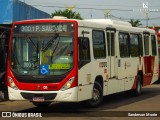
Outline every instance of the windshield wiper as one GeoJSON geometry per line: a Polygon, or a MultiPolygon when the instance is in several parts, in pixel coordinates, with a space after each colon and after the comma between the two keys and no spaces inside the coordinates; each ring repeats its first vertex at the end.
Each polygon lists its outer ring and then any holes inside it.
{"type": "MultiPolygon", "coordinates": [[[[26,40],[28,43],[31,43],[31,46],[34,48],[35,51],[36,49],[37,48],[35,44],[30,37],[26,36],[27,39],[26,40]]],[[[29,45],[30,45],[30,44],[29,44],[29,45]]]]}
{"type": "Polygon", "coordinates": [[[42,49],[42,51],[46,52],[50,46],[52,46],[56,39],[58,38],[59,34],[56,34],[55,36],[51,38],[48,42],[42,49]]]}
{"type": "Polygon", "coordinates": [[[51,58],[51,64],[52,62],[53,55],[57,48],[59,44],[60,38],[59,39],[52,53],[51,58]]]}

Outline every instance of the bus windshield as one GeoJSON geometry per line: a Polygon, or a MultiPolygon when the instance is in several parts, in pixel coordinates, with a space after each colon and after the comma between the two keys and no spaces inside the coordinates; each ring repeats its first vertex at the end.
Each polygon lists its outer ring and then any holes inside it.
{"type": "Polygon", "coordinates": [[[70,22],[57,22],[53,23],[39,23],[19,24],[15,24],[13,27],[12,42],[11,49],[10,62],[12,71],[18,75],[60,75],[64,74],[69,71],[73,68],[73,57],[74,53],[73,49],[74,39],[74,24],[70,22]]]}
{"type": "Polygon", "coordinates": [[[13,37],[12,41],[11,56],[11,68],[16,74],[25,75],[61,75],[72,69],[73,65],[73,36],[69,35],[66,36],[57,34],[53,34],[52,36],[24,36],[26,37],[21,36],[13,37]]]}

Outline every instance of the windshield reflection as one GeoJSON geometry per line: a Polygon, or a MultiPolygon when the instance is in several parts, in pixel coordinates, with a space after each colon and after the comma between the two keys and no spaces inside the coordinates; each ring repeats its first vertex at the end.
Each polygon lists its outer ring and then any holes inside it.
{"type": "Polygon", "coordinates": [[[72,69],[73,65],[73,36],[70,35],[64,36],[56,34],[52,36],[42,36],[36,37],[38,36],[28,37],[30,36],[22,37],[13,37],[11,53],[11,70],[17,74],[24,75],[60,75],[65,73],[72,69]]]}

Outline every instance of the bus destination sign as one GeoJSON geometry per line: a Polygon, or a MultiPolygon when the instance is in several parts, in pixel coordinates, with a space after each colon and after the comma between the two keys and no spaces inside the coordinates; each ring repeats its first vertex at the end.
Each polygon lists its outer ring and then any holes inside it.
{"type": "Polygon", "coordinates": [[[61,32],[73,32],[74,28],[72,27],[74,27],[73,23],[43,23],[41,24],[18,24],[14,26],[14,33],[43,33],[41,32],[45,33],[44,32],[48,33],[61,32]]]}

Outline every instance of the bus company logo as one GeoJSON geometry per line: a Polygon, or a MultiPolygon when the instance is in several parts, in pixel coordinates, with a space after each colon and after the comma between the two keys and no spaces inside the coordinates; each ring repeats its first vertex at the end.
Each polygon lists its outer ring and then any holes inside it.
{"type": "Polygon", "coordinates": [[[147,2],[143,2],[142,4],[142,8],[144,9],[133,9],[133,11],[147,12],[159,12],[160,10],[158,9],[149,9],[149,3],[147,2]]]}
{"type": "Polygon", "coordinates": [[[12,112],[2,112],[2,117],[7,118],[12,118],[10,117],[15,118],[20,118],[33,117],[31,118],[36,117],[42,117],[42,114],[40,113],[26,113],[12,112]]]}
{"type": "Polygon", "coordinates": [[[11,112],[2,112],[2,117],[12,117],[11,114],[11,112]]]}
{"type": "Polygon", "coordinates": [[[148,9],[149,7],[149,6],[148,2],[143,2],[143,7],[144,9],[148,9]]]}
{"type": "Polygon", "coordinates": [[[36,89],[39,90],[40,90],[40,85],[37,85],[36,89]]]}

